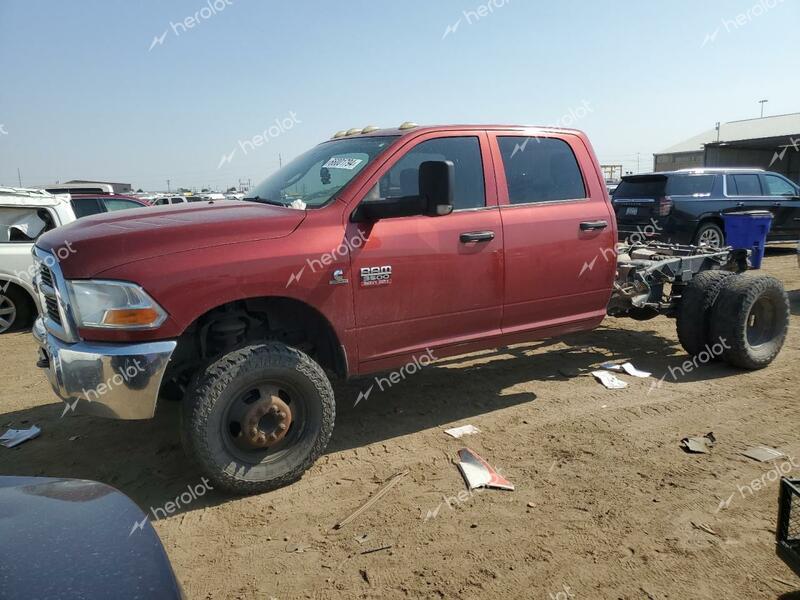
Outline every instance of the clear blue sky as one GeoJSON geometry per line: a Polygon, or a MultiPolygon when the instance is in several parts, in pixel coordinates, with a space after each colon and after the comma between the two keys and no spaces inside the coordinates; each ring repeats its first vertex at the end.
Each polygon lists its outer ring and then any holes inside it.
{"type": "Polygon", "coordinates": [[[368,125],[395,126],[405,120],[428,123],[484,123],[561,124],[570,111],[585,115],[574,124],[590,134],[601,161],[635,168],[637,151],[644,171],[652,166],[651,154],[724,121],[759,116],[758,99],[769,98],[768,115],[800,111],[800,82],[795,42],[800,16],[799,0],[668,1],[576,1],[489,0],[480,17],[478,0],[401,1],[349,0],[342,2],[232,0],[214,15],[205,10],[191,30],[177,24],[204,8],[206,0],[146,1],[74,1],[0,0],[0,184],[16,184],[18,166],[25,186],[83,177],[128,182],[145,189],[164,189],[168,177],[174,186],[229,186],[241,178],[261,179],[277,166],[279,152],[285,161],[342,128],[368,125]],[[293,112],[299,123],[246,154],[240,149],[219,169],[221,157],[293,112]],[[166,32],[162,43],[149,46],[166,32]],[[578,110],[586,102],[593,111],[578,110]]]}

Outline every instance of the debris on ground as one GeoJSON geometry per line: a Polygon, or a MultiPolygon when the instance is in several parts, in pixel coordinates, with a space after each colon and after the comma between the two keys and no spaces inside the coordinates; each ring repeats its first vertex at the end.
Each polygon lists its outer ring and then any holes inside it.
{"type": "Polygon", "coordinates": [[[370,554],[382,551],[391,549],[393,545],[386,545],[384,546],[372,549],[365,550],[360,553],[362,555],[370,554]]]}
{"type": "Polygon", "coordinates": [[[652,376],[652,373],[643,371],[636,368],[632,363],[628,362],[621,364],[611,362],[607,362],[600,365],[601,369],[617,372],[624,372],[631,376],[639,378],[647,378],[652,376]]]}
{"type": "Polygon", "coordinates": [[[334,525],[333,529],[337,530],[343,527],[367,510],[391,490],[409,471],[407,469],[406,471],[400,472],[391,477],[383,487],[358,509],[341,521],[334,525]]]}
{"type": "Polygon", "coordinates": [[[777,459],[786,457],[786,454],[778,450],[764,446],[759,446],[754,448],[749,449],[742,453],[745,456],[760,462],[768,462],[777,459]]]}
{"type": "Polygon", "coordinates": [[[473,451],[467,448],[458,451],[459,460],[458,465],[467,485],[470,490],[482,487],[489,488],[502,489],[512,491],[515,489],[513,484],[503,477],[496,471],[483,459],[473,451]]]}
{"type": "Polygon", "coordinates": [[[369,535],[368,534],[364,534],[359,536],[358,535],[355,539],[359,544],[363,544],[365,542],[369,539],[369,535]]]}
{"type": "Polygon", "coordinates": [[[701,453],[708,454],[716,442],[716,439],[712,431],[701,437],[686,437],[681,440],[681,447],[689,453],[701,453]]]}
{"type": "Polygon", "coordinates": [[[370,582],[368,573],[366,569],[359,569],[359,573],[364,582],[368,583],[369,584],[370,582]]]}
{"type": "Polygon", "coordinates": [[[24,442],[35,438],[39,436],[42,430],[34,424],[29,429],[8,429],[0,438],[0,445],[4,446],[8,448],[12,448],[24,442]]]}
{"type": "Polygon", "coordinates": [[[717,536],[718,534],[709,526],[703,523],[697,523],[692,520],[691,524],[695,529],[701,530],[712,535],[717,536]]]}
{"type": "Polygon", "coordinates": [[[287,553],[302,553],[306,551],[308,547],[304,545],[300,544],[290,544],[285,549],[287,553]]]}
{"type": "Polygon", "coordinates": [[[609,371],[593,371],[591,374],[608,389],[624,389],[628,387],[628,384],[617,377],[609,371]]]}
{"type": "Polygon", "coordinates": [[[471,435],[475,434],[480,433],[480,430],[476,427],[470,424],[445,430],[444,433],[453,437],[459,439],[466,435],[471,435]]]}

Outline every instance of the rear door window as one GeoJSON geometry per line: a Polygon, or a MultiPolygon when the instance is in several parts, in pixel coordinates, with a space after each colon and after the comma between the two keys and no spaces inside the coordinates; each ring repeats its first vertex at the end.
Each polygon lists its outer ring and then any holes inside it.
{"type": "Polygon", "coordinates": [[[510,204],[523,204],[556,201],[584,199],[586,195],[586,189],[577,160],[569,144],[563,140],[555,138],[538,138],[511,136],[498,136],[498,143],[504,167],[510,204]]]}
{"type": "Polygon", "coordinates": [[[71,203],[77,218],[80,218],[105,212],[103,207],[97,199],[93,198],[81,198],[79,199],[73,199],[71,203]]]}
{"type": "Polygon", "coordinates": [[[727,175],[728,193],[729,196],[762,196],[763,194],[758,175],[752,174],[727,175]]]}

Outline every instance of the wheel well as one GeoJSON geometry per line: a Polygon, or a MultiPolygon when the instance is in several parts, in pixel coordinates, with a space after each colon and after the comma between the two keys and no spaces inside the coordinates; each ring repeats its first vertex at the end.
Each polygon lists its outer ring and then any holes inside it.
{"type": "Polygon", "coordinates": [[[303,302],[289,298],[269,297],[235,301],[212,309],[195,320],[181,336],[171,362],[169,378],[186,383],[198,367],[238,346],[267,339],[283,342],[307,353],[324,368],[340,376],[347,376],[346,360],[338,338],[332,326],[320,312],[303,302]]]}
{"type": "Polygon", "coordinates": [[[9,289],[17,289],[23,292],[25,297],[28,301],[31,308],[33,312],[36,312],[37,306],[35,299],[28,290],[24,287],[18,284],[4,279],[0,279],[0,292],[3,292],[9,289]]]}
{"type": "Polygon", "coordinates": [[[724,222],[720,217],[712,216],[708,216],[701,219],[695,231],[695,235],[703,225],[711,223],[716,225],[725,233],[724,222]]]}

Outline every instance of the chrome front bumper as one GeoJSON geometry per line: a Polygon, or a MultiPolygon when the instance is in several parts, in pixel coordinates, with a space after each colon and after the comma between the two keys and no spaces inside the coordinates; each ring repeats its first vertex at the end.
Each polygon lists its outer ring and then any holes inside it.
{"type": "Polygon", "coordinates": [[[40,356],[37,365],[45,370],[53,390],[67,405],[64,411],[121,419],[148,419],[154,416],[160,385],[172,354],[177,345],[177,341],[166,341],[143,343],[119,344],[79,342],[66,343],[47,332],[40,316],[33,326],[33,335],[40,346],[40,356]]]}

